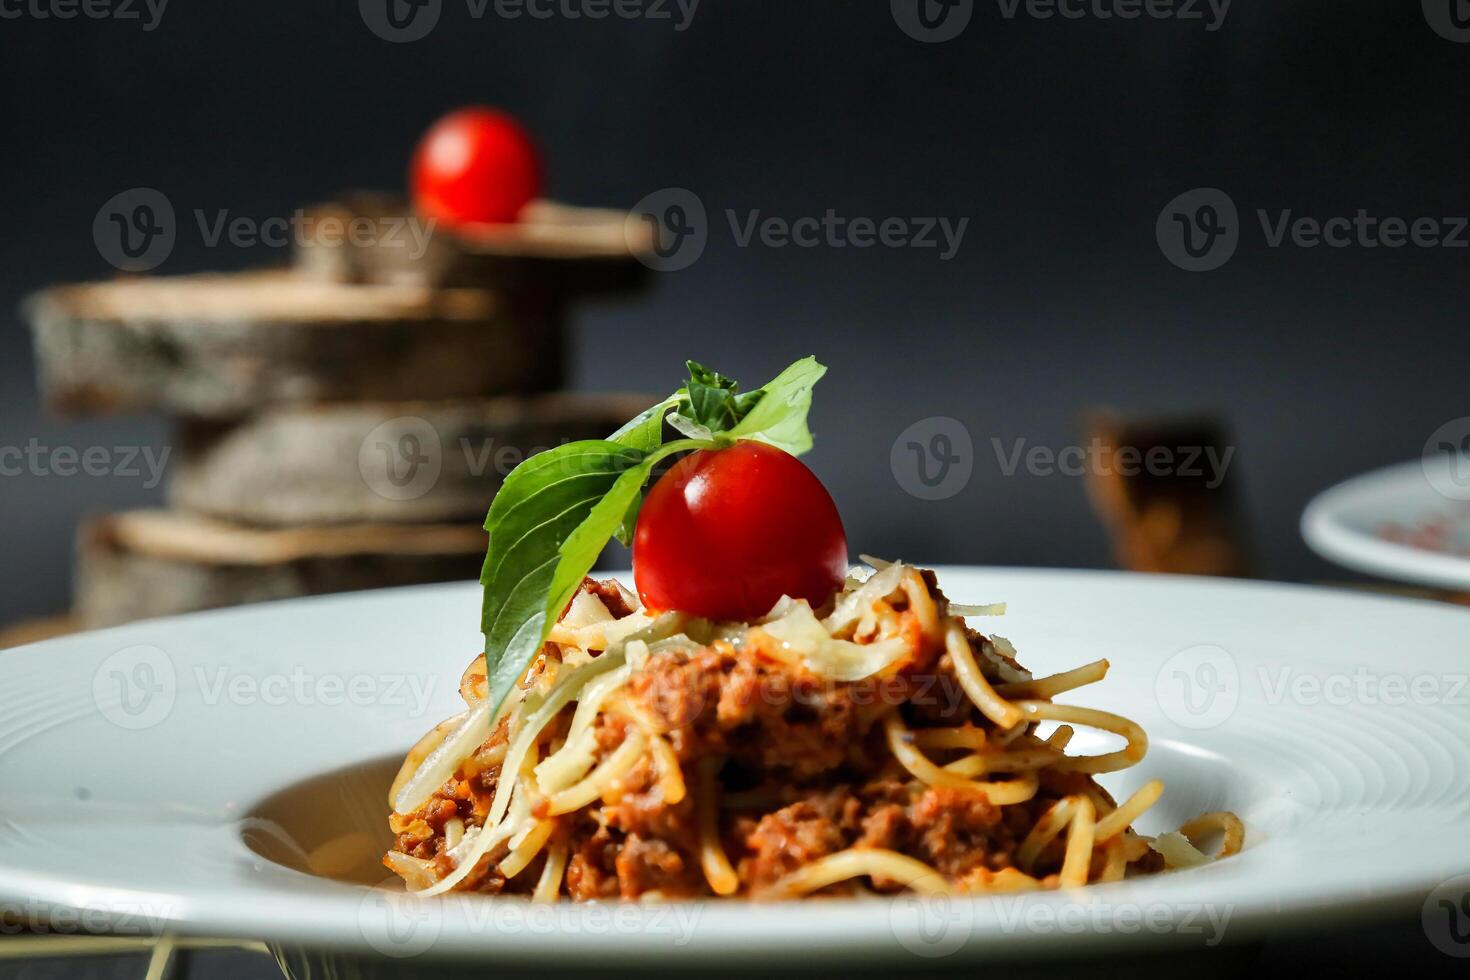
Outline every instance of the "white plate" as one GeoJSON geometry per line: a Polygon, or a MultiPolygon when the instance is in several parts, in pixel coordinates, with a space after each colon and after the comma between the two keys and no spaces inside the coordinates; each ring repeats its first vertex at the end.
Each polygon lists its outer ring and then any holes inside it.
{"type": "Polygon", "coordinates": [[[1148,728],[1152,745],[1143,764],[1104,782],[1123,792],[1157,775],[1168,787],[1142,828],[1156,833],[1204,810],[1234,809],[1250,828],[1244,853],[1211,866],[1074,892],[930,903],[909,899],[531,907],[516,900],[464,896],[424,902],[295,870],[301,852],[345,831],[364,832],[358,874],[377,881],[372,862],[385,839],[386,783],[408,744],[457,707],[456,679],[477,648],[478,591],[472,585],[417,588],[271,604],[143,623],[0,652],[0,905],[62,928],[200,934],[354,951],[419,966],[442,959],[639,966],[744,965],[757,961],[917,963],[916,957],[1107,955],[1170,943],[1199,948],[1287,929],[1423,911],[1429,939],[1451,941],[1437,904],[1470,873],[1470,611],[1299,587],[1105,573],[953,568],[940,571],[943,588],[956,601],[1009,601],[1008,616],[985,624],[1015,641],[1024,662],[1040,674],[1108,656],[1114,667],[1107,681],[1064,698],[1127,714],[1148,728]]]}
{"type": "Polygon", "coordinates": [[[1394,580],[1453,589],[1470,590],[1470,458],[1439,455],[1370,472],[1323,491],[1307,505],[1301,521],[1302,533],[1308,545],[1325,558],[1355,570],[1394,580]]]}

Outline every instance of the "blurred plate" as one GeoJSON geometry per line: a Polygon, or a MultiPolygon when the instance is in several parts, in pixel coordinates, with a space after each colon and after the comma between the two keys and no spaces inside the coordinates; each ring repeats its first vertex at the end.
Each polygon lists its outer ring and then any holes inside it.
{"type": "MultiPolygon", "coordinates": [[[[60,931],[163,932],[272,941],[299,975],[444,975],[518,966],[629,969],[962,965],[984,960],[1137,955],[1162,948],[1203,951],[1268,935],[1422,912],[1427,942],[1468,952],[1459,920],[1470,872],[1470,710],[1465,705],[1470,611],[1434,604],[1291,586],[1094,572],[942,568],[941,586],[958,601],[1009,601],[1007,617],[984,622],[1013,640],[1026,664],[1040,675],[1108,656],[1114,669],[1104,682],[1063,698],[1130,715],[1148,730],[1152,744],[1142,765],[1103,780],[1118,793],[1158,776],[1169,788],[1140,828],[1154,834],[1205,810],[1234,809],[1249,827],[1245,852],[1206,867],[1073,891],[926,901],[905,897],[752,904],[732,901],[537,906],[479,895],[416,900],[381,884],[388,782],[409,744],[458,707],[457,678],[478,647],[478,590],[468,583],[306,599],[144,622],[0,652],[0,908],[60,931]]],[[[1078,732],[1076,751],[1095,751],[1111,736],[1078,732]]]]}
{"type": "Polygon", "coordinates": [[[1364,474],[1324,491],[1307,505],[1301,521],[1302,534],[1310,547],[1323,557],[1351,569],[1393,580],[1470,591],[1470,457],[1437,455],[1364,474]]]}

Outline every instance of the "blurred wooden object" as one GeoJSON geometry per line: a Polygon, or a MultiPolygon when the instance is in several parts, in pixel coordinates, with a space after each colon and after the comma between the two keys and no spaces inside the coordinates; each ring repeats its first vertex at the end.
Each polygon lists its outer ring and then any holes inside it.
{"type": "Polygon", "coordinates": [[[399,285],[361,285],[316,281],[285,271],[142,278],[52,288],[28,299],[42,390],[49,408],[77,412],[156,410],[189,416],[236,417],[267,405],[338,400],[473,397],[554,389],[562,378],[562,321],[560,308],[541,296],[522,304],[479,289],[439,290],[399,285]]]}
{"type": "Polygon", "coordinates": [[[1336,581],[1321,581],[1314,584],[1326,587],[1339,588],[1395,597],[1420,599],[1430,601],[1470,606],[1470,593],[1390,582],[1376,581],[1350,582],[1336,581]]]}
{"type": "Polygon", "coordinates": [[[1087,476],[1089,496],[1111,537],[1118,565],[1125,570],[1221,576],[1250,576],[1253,571],[1228,472],[1235,452],[1222,425],[1208,418],[1151,419],[1127,420],[1109,411],[1095,411],[1083,420],[1089,448],[1098,450],[1087,476]]]}
{"type": "Polygon", "coordinates": [[[565,297],[634,292],[647,285],[650,271],[638,258],[654,244],[649,227],[622,211],[573,207],[544,200],[530,203],[515,224],[481,226],[475,229],[444,229],[412,214],[406,203],[394,195],[361,191],[307,209],[295,261],[302,274],[322,281],[489,289],[512,294],[523,291],[552,293],[565,297]]]}
{"type": "Polygon", "coordinates": [[[655,401],[653,396],[554,394],[531,397],[435,402],[369,402],[269,409],[235,425],[184,420],[169,489],[169,503],[180,509],[227,520],[266,525],[483,520],[489,502],[506,473],[530,453],[574,440],[603,438],[655,401]]]}
{"type": "Polygon", "coordinates": [[[265,531],[160,509],[117,513],[92,520],[80,529],[78,540],[77,615],[87,629],[139,619],[267,600],[400,585],[476,579],[488,544],[484,531],[476,524],[424,525],[367,524],[265,531]]]}
{"type": "Polygon", "coordinates": [[[15,623],[0,630],[0,650],[20,646],[70,634],[81,629],[81,625],[75,617],[69,614],[33,619],[15,623]]]}
{"type": "Polygon", "coordinates": [[[78,530],[75,621],[86,627],[269,599],[477,577],[487,543],[480,522],[504,474],[531,451],[610,433],[653,399],[551,394],[563,381],[567,311],[577,297],[631,293],[651,281],[642,255],[654,245],[650,225],[623,212],[533,202],[515,224],[448,231],[420,221],[393,195],[359,194],[300,212],[293,269],[223,274],[131,277],[45,289],[26,300],[43,396],[49,408],[70,412],[158,411],[177,417],[179,440],[168,492],[172,509],[100,516],[78,530]]]}

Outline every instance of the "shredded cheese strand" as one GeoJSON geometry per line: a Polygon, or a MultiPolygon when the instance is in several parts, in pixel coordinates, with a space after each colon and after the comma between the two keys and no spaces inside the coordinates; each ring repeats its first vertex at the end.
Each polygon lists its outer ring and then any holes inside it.
{"type": "Polygon", "coordinates": [[[1212,831],[1219,831],[1222,835],[1221,847],[1214,860],[1236,854],[1243,848],[1245,828],[1238,816],[1233,813],[1220,811],[1202,814],[1192,819],[1179,828],[1179,833],[1197,847],[1201,838],[1212,831]]]}
{"type": "Polygon", "coordinates": [[[574,811],[604,796],[618,780],[627,775],[639,761],[647,744],[647,739],[638,728],[630,728],[623,742],[589,774],[578,783],[551,796],[548,801],[548,813],[554,816],[574,811]]]}
{"type": "Polygon", "coordinates": [[[593,724],[607,699],[627,682],[631,672],[629,665],[624,665],[589,682],[579,697],[563,746],[538,765],[536,772],[538,783],[549,795],[563,789],[584,776],[595,764],[596,732],[593,724]]]}
{"type": "Polygon", "coordinates": [[[1183,835],[1177,832],[1167,832],[1148,842],[1149,846],[1162,856],[1167,866],[1171,868],[1185,868],[1198,866],[1209,862],[1209,858],[1201,852],[1183,835]]]}

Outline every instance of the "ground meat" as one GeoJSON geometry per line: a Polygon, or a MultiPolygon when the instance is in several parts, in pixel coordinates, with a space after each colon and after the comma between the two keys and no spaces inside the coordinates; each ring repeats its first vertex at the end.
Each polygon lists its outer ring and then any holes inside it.
{"type": "Polygon", "coordinates": [[[852,828],[857,819],[856,801],[842,790],[812,796],[753,821],[748,818],[737,825],[736,836],[741,847],[736,852],[741,877],[755,890],[767,887],[787,874],[819,858],[848,847],[852,828]],[[753,822],[751,829],[743,830],[753,822]]]}
{"type": "MultiPolygon", "coordinates": [[[[670,743],[681,760],[688,761],[711,755],[724,755],[753,769],[803,782],[849,765],[876,722],[895,705],[905,703],[921,685],[930,690],[938,686],[932,673],[939,651],[923,649],[898,676],[847,684],[824,681],[762,654],[753,641],[738,653],[728,642],[689,651],[665,653],[629,681],[629,695],[667,730],[670,743]]],[[[967,700],[962,714],[969,720],[972,709],[967,700]]]]}
{"type": "MultiPolygon", "coordinates": [[[[662,650],[631,676],[623,693],[632,708],[656,722],[679,762],[686,792],[671,802],[652,752],[621,778],[599,803],[560,817],[552,841],[569,849],[563,889],[573,900],[633,899],[651,892],[674,898],[710,894],[702,866],[697,802],[698,766],[710,757],[723,760],[718,779],[724,793],[741,796],[719,815],[720,840],[740,879],[741,893],[760,897],[785,876],[817,859],[848,848],[883,848],[911,856],[952,878],[983,884],[993,872],[1014,866],[1016,850],[1044,810],[1063,795],[1097,789],[1087,774],[1044,772],[1036,799],[1001,808],[962,788],[930,787],[916,781],[891,758],[880,721],[897,706],[911,728],[967,724],[992,728],[962,692],[942,644],[922,638],[916,616],[898,605],[900,632],[911,636],[913,653],[892,676],[846,684],[822,681],[763,649],[760,633],[748,635],[740,649],[726,641],[686,650],[662,650]]],[[[443,849],[444,824],[456,816],[468,827],[479,825],[500,780],[499,766],[469,763],[414,814],[394,815],[398,850],[451,870],[443,849]]],[[[544,857],[507,882],[487,856],[463,884],[472,891],[526,893],[534,889],[544,857]]],[[[596,720],[597,755],[604,758],[622,744],[630,721],[616,712],[605,712],[596,720]]],[[[596,595],[616,617],[631,612],[616,584],[585,579],[580,590],[596,595]]],[[[1060,867],[1060,840],[1040,856],[1036,871],[1045,877],[1060,867]]],[[[898,882],[843,882],[826,890],[838,894],[868,887],[889,891],[898,882]]],[[[506,737],[503,725],[486,745],[506,737]]]]}
{"type": "Polygon", "coordinates": [[[791,872],[823,856],[852,847],[883,848],[909,854],[949,875],[960,876],[976,866],[989,866],[989,858],[1000,853],[1009,857],[1019,840],[1016,831],[1001,822],[1001,809],[970,793],[949,788],[920,788],[893,780],[880,780],[855,789],[843,786],[815,794],[759,818],[746,817],[736,822],[735,838],[742,854],[740,875],[757,895],[791,872]]]}
{"type": "Polygon", "coordinates": [[[438,798],[431,801],[425,812],[425,821],[436,831],[442,831],[445,824],[450,819],[458,816],[460,811],[457,799],[438,798]]]}
{"type": "Polygon", "coordinates": [[[570,836],[575,843],[567,868],[565,881],[567,893],[575,901],[588,901],[600,898],[614,898],[620,895],[616,865],[617,855],[622,842],[594,820],[585,817],[576,821],[570,836]]]}
{"type": "Polygon", "coordinates": [[[652,890],[669,897],[697,895],[703,890],[700,886],[700,873],[695,856],[691,867],[691,856],[661,839],[647,839],[633,833],[627,837],[619,850],[615,863],[620,894],[625,898],[636,898],[652,890]]]}
{"type": "Polygon", "coordinates": [[[1000,850],[1008,856],[1016,839],[1000,827],[1000,809],[975,794],[947,787],[931,787],[926,790],[905,813],[910,832],[915,839],[913,849],[943,873],[958,876],[1000,850]]]}
{"type": "Polygon", "coordinates": [[[688,793],[674,805],[666,801],[651,762],[646,758],[629,774],[616,798],[603,802],[604,822],[611,828],[627,834],[663,838],[683,844],[693,853],[697,840],[693,795],[688,793]]]}

